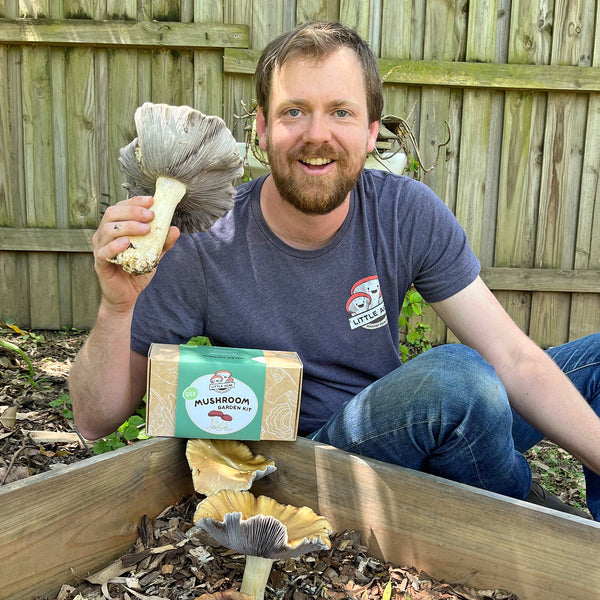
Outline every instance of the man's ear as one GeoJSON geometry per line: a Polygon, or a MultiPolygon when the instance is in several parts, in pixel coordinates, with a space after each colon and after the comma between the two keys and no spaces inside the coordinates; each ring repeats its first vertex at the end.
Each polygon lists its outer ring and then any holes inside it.
{"type": "Polygon", "coordinates": [[[258,137],[259,142],[259,146],[261,150],[266,151],[267,139],[267,126],[265,117],[261,106],[257,107],[256,122],[256,130],[258,137]]]}
{"type": "Polygon", "coordinates": [[[369,126],[368,132],[368,136],[367,153],[372,152],[375,148],[377,138],[379,131],[379,121],[373,121],[369,126]]]}

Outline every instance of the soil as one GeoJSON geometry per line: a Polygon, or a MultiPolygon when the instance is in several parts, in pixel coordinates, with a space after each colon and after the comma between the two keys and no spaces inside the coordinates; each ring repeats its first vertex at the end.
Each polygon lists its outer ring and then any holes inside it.
{"type": "MultiPolygon", "coordinates": [[[[79,436],[70,418],[67,380],[69,371],[77,353],[87,337],[87,332],[71,330],[53,331],[23,331],[14,325],[0,324],[0,485],[65,466],[93,455],[94,445],[79,436]],[[23,355],[5,343],[16,345],[30,359],[32,371],[23,355]]],[[[119,561],[118,576],[111,572],[113,584],[81,582],[77,587],[64,586],[58,600],[88,600],[137,598],[148,599],[169,598],[187,600],[201,595],[239,587],[244,563],[244,558],[206,540],[192,542],[186,538],[197,498],[188,498],[175,507],[169,507],[153,524],[146,518],[140,525],[140,536],[129,557],[119,561]],[[210,553],[202,561],[198,557],[199,547],[210,553]]],[[[308,556],[296,561],[276,561],[265,598],[300,600],[322,597],[338,600],[345,598],[383,599],[386,582],[392,580],[391,600],[482,599],[509,599],[517,597],[501,590],[478,591],[469,589],[465,583],[452,585],[435,580],[415,568],[384,564],[366,554],[355,532],[344,532],[335,538],[332,551],[308,556]]],[[[542,443],[527,456],[544,483],[551,481],[552,491],[568,503],[584,506],[581,468],[568,455],[550,443],[542,443]]]]}

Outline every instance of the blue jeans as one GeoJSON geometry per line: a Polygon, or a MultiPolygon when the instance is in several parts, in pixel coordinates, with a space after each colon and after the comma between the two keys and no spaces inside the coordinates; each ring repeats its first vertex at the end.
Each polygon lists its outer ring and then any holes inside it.
{"type": "MultiPolygon", "coordinates": [[[[432,474],[516,498],[527,499],[531,484],[531,470],[522,453],[545,437],[527,423],[510,408],[506,392],[495,371],[477,352],[458,343],[434,348],[418,356],[369,386],[347,403],[322,427],[308,437],[345,450],[432,474]]],[[[600,415],[600,334],[594,334],[547,351],[596,411],[600,415]]],[[[600,477],[585,468],[588,507],[596,520],[600,520],[600,477]]]]}

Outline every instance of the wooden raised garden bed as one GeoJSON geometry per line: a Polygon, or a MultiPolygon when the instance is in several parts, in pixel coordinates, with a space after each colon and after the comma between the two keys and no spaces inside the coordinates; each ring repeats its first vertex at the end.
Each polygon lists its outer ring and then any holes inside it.
{"type": "MultiPolygon", "coordinates": [[[[299,438],[296,442],[250,442],[251,449],[275,460],[278,471],[253,485],[252,492],[268,494],[280,502],[307,506],[327,517],[336,531],[358,530],[373,556],[402,565],[414,566],[439,579],[457,581],[472,575],[468,585],[482,589],[506,588],[523,600],[560,600],[590,598],[600,595],[600,571],[596,563],[600,544],[600,524],[357,456],[299,438]]],[[[137,527],[143,514],[153,517],[185,495],[193,492],[182,439],[157,438],[68,466],[59,471],[36,476],[0,487],[0,595],[3,600],[27,600],[57,591],[64,582],[95,571],[122,555],[137,537],[137,527]]]]}

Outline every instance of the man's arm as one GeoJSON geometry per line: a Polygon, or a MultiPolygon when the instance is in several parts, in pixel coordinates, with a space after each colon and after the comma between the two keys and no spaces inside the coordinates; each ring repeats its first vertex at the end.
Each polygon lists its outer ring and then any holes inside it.
{"type": "MultiPolygon", "coordinates": [[[[153,273],[137,276],[127,274],[120,266],[107,262],[129,246],[128,236],[147,234],[154,214],[149,210],[153,202],[152,197],[135,197],[108,208],[93,238],[95,265],[102,295],[96,323],[70,370],[69,385],[75,423],[82,435],[89,439],[96,439],[115,431],[137,408],[145,392],[147,358],[130,350],[130,330],[134,306],[140,293],[151,280],[153,273]]],[[[172,247],[179,234],[178,229],[171,227],[165,246],[165,251],[172,247]]]]}
{"type": "Polygon", "coordinates": [[[479,276],[472,284],[448,299],[431,305],[461,342],[478,351],[484,359],[492,365],[506,388],[511,405],[522,417],[550,439],[571,453],[589,468],[600,474],[600,421],[586,401],[546,353],[518,328],[479,276]]]}

